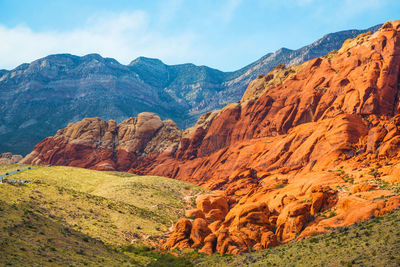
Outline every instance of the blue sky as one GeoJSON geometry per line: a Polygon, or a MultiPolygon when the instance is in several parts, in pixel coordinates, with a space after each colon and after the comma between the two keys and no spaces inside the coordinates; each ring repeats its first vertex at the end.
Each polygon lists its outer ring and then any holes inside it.
{"type": "Polygon", "coordinates": [[[0,68],[11,69],[24,62],[29,62],[49,54],[68,53],[83,55],[90,53],[98,53],[105,57],[112,57],[125,64],[139,56],[154,57],[159,58],[169,65],[190,62],[200,65],[206,65],[226,71],[236,70],[254,61],[269,52],[273,52],[282,47],[297,49],[314,41],[327,33],[349,29],[363,29],[389,20],[400,19],[400,0],[394,0],[247,0],[170,0],[156,1],[114,0],[110,1],[102,0],[67,0],[0,0],[0,68]]]}

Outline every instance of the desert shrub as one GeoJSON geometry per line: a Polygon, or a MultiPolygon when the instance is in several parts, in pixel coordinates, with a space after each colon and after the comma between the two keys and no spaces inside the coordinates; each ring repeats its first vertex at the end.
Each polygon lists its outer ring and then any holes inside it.
{"type": "Polygon", "coordinates": [[[375,170],[375,171],[370,172],[369,175],[374,176],[372,177],[377,178],[379,174],[379,172],[375,170]]]}

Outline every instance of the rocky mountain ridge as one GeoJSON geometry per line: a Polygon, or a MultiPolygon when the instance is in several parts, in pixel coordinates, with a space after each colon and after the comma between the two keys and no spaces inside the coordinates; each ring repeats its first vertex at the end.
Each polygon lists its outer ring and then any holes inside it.
{"type": "Polygon", "coordinates": [[[218,109],[229,103],[239,101],[249,82],[262,73],[267,73],[278,64],[297,64],[314,57],[321,56],[334,49],[338,49],[346,39],[354,37],[360,33],[369,31],[374,32],[378,27],[376,26],[365,30],[352,30],[329,34],[310,45],[297,50],[281,49],[274,53],[270,53],[253,63],[237,71],[231,72],[224,72],[204,66],[196,66],[192,64],[167,65],[159,60],[142,57],[138,58],[127,65],[123,65],[110,58],[104,58],[96,54],[92,54],[81,57],[66,54],[52,55],[35,61],[29,64],[23,64],[11,71],[1,70],[0,75],[0,151],[27,154],[36,143],[72,122],[76,122],[87,117],[99,117],[105,120],[113,119],[119,122],[143,112],[155,112],[163,119],[172,119],[181,128],[191,127],[199,116],[214,109],[218,109]]]}

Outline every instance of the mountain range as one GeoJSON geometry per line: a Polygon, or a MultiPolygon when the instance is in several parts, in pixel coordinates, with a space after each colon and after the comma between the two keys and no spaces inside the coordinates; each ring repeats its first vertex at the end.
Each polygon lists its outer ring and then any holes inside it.
{"type": "Polygon", "coordinates": [[[378,25],[365,30],[349,30],[329,34],[309,45],[297,50],[283,48],[267,55],[237,71],[225,72],[205,66],[197,66],[192,64],[166,65],[161,60],[142,57],[135,59],[128,65],[123,65],[111,58],[104,58],[97,54],[91,54],[81,57],[68,54],[51,55],[28,64],[23,64],[12,70],[0,70],[0,152],[8,152],[25,154],[31,151],[34,145],[45,137],[54,134],[56,130],[87,117],[99,117],[106,120],[113,119],[119,122],[143,112],[155,112],[163,119],[173,119],[181,129],[192,126],[200,115],[228,104],[240,100],[248,84],[260,74],[267,73],[278,64],[292,65],[301,63],[310,59],[324,55],[335,49],[339,49],[344,41],[365,32],[374,32],[381,26],[378,25]]]}

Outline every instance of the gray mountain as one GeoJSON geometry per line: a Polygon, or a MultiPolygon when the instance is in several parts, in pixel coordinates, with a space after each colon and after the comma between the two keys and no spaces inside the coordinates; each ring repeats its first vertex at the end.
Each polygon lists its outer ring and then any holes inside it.
{"type": "Polygon", "coordinates": [[[298,64],[310,59],[324,55],[335,49],[339,49],[345,40],[367,31],[375,32],[381,25],[364,30],[350,30],[329,34],[309,45],[297,50],[283,48],[274,53],[269,53],[255,62],[239,70],[232,72],[224,72],[204,66],[197,66],[192,64],[166,65],[161,60],[142,57],[137,58],[128,65],[122,65],[114,59],[102,57],[96,54],[91,54],[81,57],[68,54],[51,55],[28,64],[23,64],[10,71],[0,69],[0,152],[9,152],[25,154],[31,151],[34,145],[47,136],[54,135],[58,129],[65,127],[68,123],[78,121],[85,117],[100,117],[106,120],[114,119],[119,122],[129,117],[136,116],[139,112],[149,111],[157,113],[164,119],[172,119],[182,128],[191,126],[201,114],[221,107],[228,103],[239,101],[249,82],[262,73],[267,73],[278,64],[298,64]]]}

